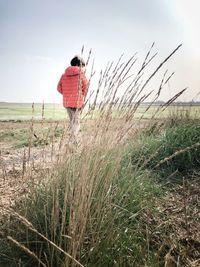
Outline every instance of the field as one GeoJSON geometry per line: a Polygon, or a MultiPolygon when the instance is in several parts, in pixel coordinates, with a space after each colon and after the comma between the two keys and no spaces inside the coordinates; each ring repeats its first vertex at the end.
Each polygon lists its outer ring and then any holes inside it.
{"type": "MultiPolygon", "coordinates": [[[[34,112],[34,117],[36,120],[42,119],[42,104],[34,104],[34,108],[33,112],[32,106],[33,104],[29,103],[0,103],[0,119],[1,121],[6,120],[30,120],[32,117],[32,113],[34,112]]],[[[50,120],[48,119],[53,120],[62,119],[66,118],[65,110],[63,109],[61,105],[57,104],[45,104],[44,115],[45,119],[50,120]]]]}
{"type": "Polygon", "coordinates": [[[0,228],[1,236],[0,267],[15,266],[106,266],[199,266],[200,247],[199,224],[199,178],[200,136],[199,107],[169,106],[157,116],[153,116],[159,107],[153,106],[146,112],[146,105],[140,106],[132,116],[125,114],[127,121],[122,118],[120,111],[114,110],[101,116],[97,109],[88,115],[86,111],[82,114],[81,129],[81,146],[75,147],[68,142],[69,138],[65,110],[59,105],[43,104],[15,104],[1,103],[0,108],[0,134],[1,168],[0,174],[1,212],[0,228]]]}
{"type": "MultiPolygon", "coordinates": [[[[0,121],[8,121],[12,120],[15,121],[26,120],[30,120],[33,116],[35,120],[40,120],[43,118],[48,121],[62,120],[66,119],[66,112],[61,104],[41,104],[37,103],[33,104],[29,103],[6,103],[0,102],[0,121]]],[[[172,116],[176,115],[189,116],[193,118],[200,118],[200,106],[196,105],[189,104],[187,105],[176,105],[170,106],[162,112],[160,112],[155,116],[158,118],[167,118],[171,115],[172,116]]],[[[134,115],[134,118],[140,118],[142,117],[150,119],[152,116],[160,107],[154,104],[146,113],[145,111],[149,104],[144,104],[138,108],[134,115]]],[[[116,114],[117,117],[117,111],[116,114]]]]}

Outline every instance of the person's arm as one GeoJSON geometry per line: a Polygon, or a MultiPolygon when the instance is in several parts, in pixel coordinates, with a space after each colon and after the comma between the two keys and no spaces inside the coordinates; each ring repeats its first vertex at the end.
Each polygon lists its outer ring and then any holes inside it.
{"type": "Polygon", "coordinates": [[[88,82],[87,78],[86,78],[84,73],[82,73],[82,92],[84,96],[86,95],[88,87],[88,82]]]}
{"type": "Polygon", "coordinates": [[[62,75],[57,86],[57,88],[58,92],[62,94],[63,93],[62,86],[62,79],[63,75],[62,75]]]}

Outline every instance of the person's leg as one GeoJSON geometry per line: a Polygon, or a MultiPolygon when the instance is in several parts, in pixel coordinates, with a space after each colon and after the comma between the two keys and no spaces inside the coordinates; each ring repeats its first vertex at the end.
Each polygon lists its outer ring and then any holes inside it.
{"type": "Polygon", "coordinates": [[[72,126],[71,130],[74,138],[77,143],[78,139],[78,135],[80,130],[80,109],[77,108],[73,110],[72,113],[72,126]]]}
{"type": "Polygon", "coordinates": [[[71,133],[72,126],[73,112],[72,108],[68,107],[66,107],[67,113],[68,113],[69,121],[69,129],[71,133]]]}
{"type": "Polygon", "coordinates": [[[78,136],[80,129],[80,109],[76,108],[74,108],[66,107],[70,122],[69,120],[70,141],[75,142],[77,143],[78,141],[78,136]]]}

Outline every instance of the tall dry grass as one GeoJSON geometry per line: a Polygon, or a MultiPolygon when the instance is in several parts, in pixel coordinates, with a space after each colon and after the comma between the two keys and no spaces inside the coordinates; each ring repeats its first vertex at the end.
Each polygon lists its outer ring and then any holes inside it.
{"type": "MultiPolygon", "coordinates": [[[[141,172],[141,168],[136,165],[134,169],[129,160],[123,166],[122,159],[126,147],[126,143],[147,124],[156,122],[156,115],[166,108],[180,96],[186,89],[182,90],[157,109],[151,120],[143,123],[143,113],[140,120],[135,120],[134,116],[141,104],[151,97],[151,101],[145,112],[158,100],[161,92],[173,75],[165,71],[157,90],[145,91],[151,80],[154,79],[164,65],[177,51],[181,46],[179,46],[156,67],[144,81],[143,78],[146,70],[158,53],[152,55],[153,43],[138,70],[133,68],[138,60],[136,53],[124,63],[120,57],[117,63],[111,62],[100,73],[97,88],[90,88],[87,95],[85,108],[82,113],[83,120],[89,123],[88,132],[82,134],[82,140],[81,147],[74,146],[67,142],[67,128],[64,127],[63,133],[58,142],[51,138],[51,153],[52,167],[49,173],[42,172],[42,178],[35,184],[25,200],[16,205],[16,211],[9,213],[10,222],[5,232],[9,241],[17,246],[16,251],[12,253],[15,262],[26,262],[27,266],[60,266],[157,266],[152,264],[160,264],[160,260],[151,247],[153,227],[143,223],[143,215],[148,213],[155,203],[155,196],[159,194],[160,190],[151,174],[147,171],[141,172]],[[30,257],[25,257],[24,252],[30,257]],[[21,237],[17,233],[21,233],[21,237]]],[[[27,164],[29,168],[29,176],[33,166],[30,160],[32,137],[34,130],[33,120],[31,120],[27,164]]],[[[91,84],[94,74],[94,65],[92,62],[89,80],[91,84]]],[[[89,66],[91,55],[90,51],[85,65],[89,66]]],[[[11,259],[10,264],[14,264],[11,259]]]]}

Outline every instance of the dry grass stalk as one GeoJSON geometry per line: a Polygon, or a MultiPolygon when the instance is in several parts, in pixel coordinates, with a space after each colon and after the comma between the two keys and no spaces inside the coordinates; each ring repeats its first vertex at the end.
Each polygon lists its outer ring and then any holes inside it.
{"type": "MultiPolygon", "coordinates": [[[[86,168],[81,168],[78,166],[73,166],[73,170],[78,170],[78,177],[73,181],[71,183],[66,179],[65,199],[64,203],[71,205],[69,211],[70,209],[69,227],[67,231],[68,235],[72,238],[68,242],[68,250],[70,255],[74,256],[79,254],[81,244],[82,244],[85,231],[85,228],[87,224],[90,208],[95,191],[96,192],[98,184],[98,176],[94,174],[97,169],[101,170],[105,165],[102,155],[103,151],[100,148],[98,154],[93,157],[90,152],[87,147],[87,149],[83,150],[81,157],[90,165],[92,160],[92,169],[86,166],[86,168]]],[[[114,174],[113,170],[111,175],[110,171],[105,179],[104,189],[107,193],[110,186],[111,180],[114,174]]],[[[66,218],[64,215],[62,223],[62,231],[66,231],[64,228],[66,218]]],[[[101,207],[102,203],[99,203],[98,216],[100,219],[101,215],[101,207]]],[[[74,263],[68,262],[69,264],[73,266],[74,263]]],[[[64,208],[66,212],[66,207],[64,207],[64,208]]],[[[65,163],[62,164],[66,165],[65,163]]],[[[62,213],[65,214],[65,212],[62,213]]]]}
{"type": "Polygon", "coordinates": [[[176,100],[188,89],[186,88],[185,88],[176,94],[166,102],[163,105],[159,106],[152,116],[151,119],[153,119],[157,116],[163,112],[176,100]]]}
{"type": "Polygon", "coordinates": [[[37,256],[36,254],[31,251],[26,247],[18,242],[18,241],[14,239],[10,236],[7,236],[8,241],[9,241],[18,247],[22,250],[28,255],[30,256],[38,262],[41,266],[46,267],[48,266],[42,262],[37,256]]]}
{"type": "Polygon", "coordinates": [[[22,168],[22,179],[24,177],[26,169],[26,150],[24,149],[23,157],[22,168]]]}
{"type": "Polygon", "coordinates": [[[34,117],[34,103],[32,103],[32,116],[30,126],[29,134],[28,147],[28,155],[27,160],[29,163],[31,154],[32,141],[33,133],[34,117]]]}
{"type": "Polygon", "coordinates": [[[167,84],[174,74],[174,71],[165,81],[165,77],[166,75],[168,70],[166,70],[161,81],[158,91],[156,94],[155,98],[153,100],[148,106],[145,110],[143,116],[142,114],[141,119],[143,119],[144,115],[152,106],[158,99],[164,86],[167,84]]]}
{"type": "Polygon", "coordinates": [[[42,128],[43,130],[44,119],[44,115],[45,107],[44,102],[43,100],[42,107],[42,121],[41,123],[42,125],[41,124],[42,128]]]}
{"type": "MultiPolygon", "coordinates": [[[[141,94],[149,83],[162,67],[175,53],[181,46],[180,44],[171,54],[162,61],[145,82],[142,81],[141,78],[145,69],[155,57],[157,53],[151,56],[151,52],[154,45],[153,43],[144,60],[140,69],[135,75],[129,74],[137,59],[135,59],[135,54],[126,62],[121,62],[123,55],[121,55],[116,65],[112,68],[114,62],[108,63],[104,72],[101,70],[96,92],[93,100],[93,104],[91,104],[84,118],[88,116],[94,116],[94,114],[98,114],[98,119],[96,119],[95,132],[95,136],[103,134],[101,129],[104,129],[104,132],[108,132],[111,127],[114,113],[117,112],[118,118],[122,118],[125,123],[122,128],[120,124],[117,130],[118,130],[118,144],[126,136],[130,133],[135,125],[134,116],[141,104],[149,98],[153,94],[154,90],[151,91],[142,95],[141,94]],[[120,91],[121,87],[127,79],[131,79],[123,94],[120,95],[120,91]]],[[[159,97],[163,88],[168,82],[170,80],[174,73],[166,77],[167,71],[166,71],[163,76],[159,87],[153,99],[146,109],[146,113],[159,97]]],[[[173,97],[164,105],[158,108],[156,112],[152,115],[152,119],[154,119],[156,115],[178,98],[187,89],[184,89],[173,97]]],[[[139,118],[143,120],[144,114],[139,118]]],[[[93,90],[90,95],[90,97],[93,93],[93,90]]]]}
{"type": "Polygon", "coordinates": [[[6,167],[3,161],[2,155],[1,154],[1,150],[0,153],[0,164],[3,177],[4,183],[6,180],[7,174],[6,167]]]}
{"type": "Polygon", "coordinates": [[[11,209],[8,210],[11,212],[12,216],[13,216],[17,219],[29,229],[33,232],[35,233],[50,244],[51,245],[59,251],[63,253],[65,256],[69,258],[73,261],[79,266],[84,267],[83,265],[68,253],[58,246],[53,242],[47,238],[42,234],[36,230],[32,224],[24,217],[19,214],[11,209]]]}
{"type": "Polygon", "coordinates": [[[139,96],[141,93],[147,85],[156,74],[167,61],[173,56],[182,45],[181,43],[178,47],[175,47],[177,48],[173,50],[171,54],[164,59],[155,70],[149,77],[145,82],[141,89],[140,90],[138,94],[139,96]]]}
{"type": "Polygon", "coordinates": [[[185,224],[187,236],[187,237],[191,236],[189,234],[189,229],[188,214],[188,198],[186,190],[186,184],[185,177],[183,177],[183,205],[185,220],[185,224]]]}
{"type": "Polygon", "coordinates": [[[174,248],[172,247],[169,251],[165,256],[164,258],[165,260],[164,267],[172,267],[176,262],[174,258],[171,254],[171,252],[172,252],[174,248]]]}
{"type": "Polygon", "coordinates": [[[181,149],[175,152],[170,156],[165,158],[162,160],[157,164],[156,164],[155,168],[157,168],[163,164],[171,160],[175,157],[181,154],[185,154],[184,153],[196,148],[200,147],[200,143],[196,143],[192,145],[183,149],[181,149]]]}

